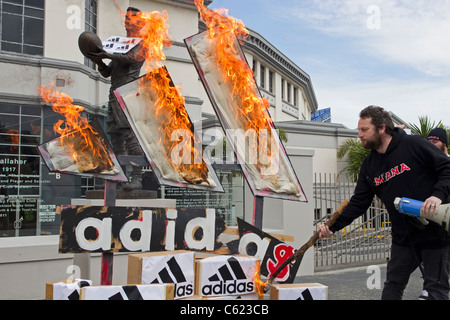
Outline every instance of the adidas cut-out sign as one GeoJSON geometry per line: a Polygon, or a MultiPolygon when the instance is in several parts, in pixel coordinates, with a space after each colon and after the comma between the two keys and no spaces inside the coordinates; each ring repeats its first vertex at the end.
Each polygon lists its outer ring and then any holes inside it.
{"type": "Polygon", "coordinates": [[[231,256],[220,256],[216,257],[211,257],[200,260],[197,264],[197,278],[198,276],[197,294],[205,296],[243,295],[255,292],[256,288],[254,277],[259,266],[259,261],[253,257],[231,256]]]}

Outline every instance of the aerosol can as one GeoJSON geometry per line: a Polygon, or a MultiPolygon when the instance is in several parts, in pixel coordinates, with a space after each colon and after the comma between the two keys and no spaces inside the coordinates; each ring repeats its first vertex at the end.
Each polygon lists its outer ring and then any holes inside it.
{"type": "Polygon", "coordinates": [[[438,211],[433,217],[429,217],[422,213],[421,209],[423,202],[416,200],[403,197],[401,198],[397,197],[394,201],[394,204],[396,208],[400,213],[415,217],[419,219],[423,223],[426,225],[429,223],[428,220],[435,222],[444,227],[449,232],[450,216],[450,204],[443,204],[438,207],[438,211]]]}

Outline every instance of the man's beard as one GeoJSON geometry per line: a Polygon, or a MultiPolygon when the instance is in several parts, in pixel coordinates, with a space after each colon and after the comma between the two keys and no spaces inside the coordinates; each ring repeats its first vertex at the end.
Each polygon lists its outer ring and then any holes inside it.
{"type": "Polygon", "coordinates": [[[363,146],[365,149],[376,150],[382,145],[382,141],[381,136],[377,131],[377,133],[374,138],[374,139],[370,141],[368,139],[364,144],[363,142],[363,146]]]}

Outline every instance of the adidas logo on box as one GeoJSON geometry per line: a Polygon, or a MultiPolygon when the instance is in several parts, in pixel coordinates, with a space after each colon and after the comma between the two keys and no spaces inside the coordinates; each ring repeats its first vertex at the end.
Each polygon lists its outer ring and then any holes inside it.
{"type": "Polygon", "coordinates": [[[196,286],[197,294],[203,296],[219,296],[242,295],[256,292],[256,287],[254,278],[257,268],[259,268],[259,261],[253,257],[235,256],[218,256],[216,257],[209,257],[198,261],[196,267],[197,273],[196,286]]]}
{"type": "Polygon", "coordinates": [[[270,300],[328,300],[328,287],[324,285],[317,283],[306,283],[304,284],[274,284],[271,289],[270,296],[270,300]]]}
{"type": "Polygon", "coordinates": [[[81,288],[80,300],[152,300],[174,300],[174,284],[153,284],[151,285],[138,285],[116,286],[90,286],[81,288]]]}
{"type": "Polygon", "coordinates": [[[128,284],[147,284],[170,283],[174,283],[174,293],[175,299],[190,297],[194,295],[194,283],[195,279],[194,268],[194,253],[187,251],[173,251],[169,252],[159,252],[136,254],[130,254],[128,264],[128,284]]]}
{"type": "Polygon", "coordinates": [[[80,289],[87,286],[92,286],[92,280],[73,279],[73,281],[66,280],[46,283],[46,300],[79,300],[80,293],[80,289]]]}

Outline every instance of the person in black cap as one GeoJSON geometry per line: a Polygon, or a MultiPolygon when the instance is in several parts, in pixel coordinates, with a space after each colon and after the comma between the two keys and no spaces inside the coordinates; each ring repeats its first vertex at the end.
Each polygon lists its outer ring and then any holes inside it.
{"type": "Polygon", "coordinates": [[[449,153],[448,152],[448,137],[447,132],[445,129],[441,128],[436,128],[432,130],[429,132],[427,139],[446,154],[446,155],[450,157],[449,153]]]}

